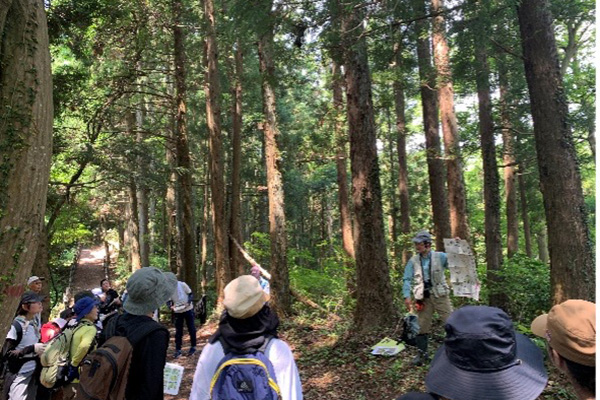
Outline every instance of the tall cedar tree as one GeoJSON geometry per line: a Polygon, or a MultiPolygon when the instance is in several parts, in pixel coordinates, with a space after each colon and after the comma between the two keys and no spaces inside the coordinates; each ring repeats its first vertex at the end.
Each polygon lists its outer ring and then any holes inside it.
{"type": "Polygon", "coordinates": [[[0,285],[0,306],[4,311],[0,317],[0,332],[7,332],[23,289],[23,284],[31,272],[36,255],[39,236],[43,228],[52,149],[52,127],[53,109],[52,84],[46,15],[44,9],[44,2],[40,0],[0,0],[0,122],[0,201],[0,285]]]}
{"type": "Polygon", "coordinates": [[[274,87],[275,79],[275,68],[273,58],[274,32],[274,17],[271,13],[273,2],[269,0],[260,2],[267,22],[259,33],[259,40],[258,47],[260,71],[262,76],[262,87],[264,122],[264,137],[269,209],[269,226],[271,246],[270,265],[273,278],[272,293],[274,298],[273,303],[276,310],[285,315],[291,311],[291,299],[289,283],[289,273],[287,263],[287,241],[286,222],[284,206],[284,193],[280,163],[281,157],[278,141],[280,135],[277,117],[276,102],[274,87]]]}
{"type": "Polygon", "coordinates": [[[493,306],[502,307],[505,299],[501,286],[500,278],[498,273],[502,266],[502,252],[499,180],[494,133],[489,77],[489,70],[486,38],[490,36],[487,27],[487,1],[477,1],[478,11],[478,17],[474,32],[476,83],[477,87],[479,122],[479,127],[484,173],[485,233],[487,277],[490,290],[489,304],[493,306]]]}
{"type": "Polygon", "coordinates": [[[594,300],[595,273],[594,256],[587,223],[587,213],[582,191],[581,179],[571,132],[568,122],[568,109],[561,79],[552,19],[547,0],[523,0],[517,7],[526,76],[530,97],[541,189],[543,195],[545,212],[548,229],[548,246],[550,250],[552,296],[555,304],[570,298],[594,300]]]}
{"type": "MultiPolygon", "coordinates": [[[[405,112],[405,97],[402,73],[401,74],[402,62],[402,47],[401,38],[398,38],[394,48],[396,65],[395,68],[397,73],[393,84],[396,120],[398,164],[398,182],[400,205],[400,230],[403,235],[409,235],[411,232],[410,217],[410,205],[409,186],[406,143],[407,133],[407,128],[405,112]]],[[[412,252],[403,247],[402,256],[402,265],[406,265],[412,252]]]]}
{"type": "MultiPolygon", "coordinates": [[[[134,272],[142,267],[143,267],[141,255],[140,231],[139,220],[139,212],[138,189],[135,174],[132,172],[131,176],[129,176],[129,207],[127,227],[128,232],[129,244],[131,267],[131,271],[134,272]]],[[[130,110],[126,110],[125,121],[127,133],[130,138],[135,141],[135,114],[130,110]]],[[[135,172],[135,166],[130,170],[135,172]]]]}
{"type": "Polygon", "coordinates": [[[364,35],[364,19],[362,7],[354,3],[349,6],[345,3],[344,8],[351,11],[342,15],[342,41],[345,52],[344,57],[348,122],[350,141],[350,153],[352,177],[352,191],[355,220],[354,229],[354,236],[357,276],[357,300],[354,321],[358,330],[366,330],[374,327],[389,325],[394,311],[384,232],[379,168],[377,155],[374,116],[366,39],[364,35]]]}
{"type": "Polygon", "coordinates": [[[452,237],[459,237],[466,240],[470,240],[470,231],[467,216],[466,194],[460,150],[458,127],[454,105],[454,93],[450,59],[450,50],[446,36],[446,27],[444,15],[444,6],[442,0],[431,0],[431,11],[434,15],[432,27],[432,35],[434,62],[437,74],[437,86],[441,121],[445,152],[447,175],[449,213],[452,237]]]}
{"type": "MultiPolygon", "coordinates": [[[[432,208],[437,251],[444,251],[443,239],[451,236],[451,230],[449,218],[444,167],[441,157],[441,147],[439,135],[437,95],[435,78],[435,74],[432,65],[430,45],[428,30],[428,21],[424,18],[420,18],[415,23],[415,32],[417,40],[417,51],[421,96],[426,144],[426,152],[432,208]]],[[[427,13],[425,5],[426,0],[412,0],[419,16],[423,16],[427,13]]]]}
{"type": "MultiPolygon", "coordinates": [[[[231,173],[231,201],[229,231],[231,236],[239,243],[243,243],[242,236],[241,201],[241,158],[242,154],[241,149],[242,124],[243,120],[242,102],[243,52],[241,41],[237,40],[234,52],[234,76],[233,80],[231,113],[232,123],[232,150],[231,173]]],[[[234,244],[230,240],[229,245],[229,256],[230,268],[232,272],[232,278],[242,275],[247,271],[244,267],[242,255],[234,244]]]]}
{"type": "Polygon", "coordinates": [[[196,265],[195,258],[195,234],[192,191],[192,171],[186,123],[186,84],[184,34],[181,20],[183,9],[183,0],[172,0],[173,25],[175,78],[176,124],[176,151],[178,188],[180,201],[176,203],[179,207],[176,213],[181,225],[181,239],[180,244],[181,264],[180,279],[184,280],[194,292],[198,292],[196,265]]]}
{"type": "Polygon", "coordinates": [[[228,230],[225,195],[224,168],[224,161],[222,144],[220,91],[217,39],[216,34],[214,5],[212,0],[204,0],[204,13],[206,29],[205,50],[205,62],[206,66],[204,87],[206,99],[206,112],[209,135],[210,164],[211,188],[213,211],[214,248],[216,265],[216,287],[218,299],[221,302],[223,295],[223,290],[232,277],[232,273],[229,267],[228,230]]]}
{"type": "Polygon", "coordinates": [[[344,122],[343,115],[344,111],[343,90],[343,77],[338,62],[334,60],[332,63],[332,83],[333,101],[335,120],[334,127],[337,143],[336,166],[337,171],[338,199],[343,248],[347,258],[346,266],[348,274],[346,281],[348,290],[351,295],[355,295],[356,289],[356,277],[354,261],[355,257],[354,244],[352,228],[352,216],[349,196],[347,172],[347,151],[346,149],[348,138],[344,128],[344,122]]]}

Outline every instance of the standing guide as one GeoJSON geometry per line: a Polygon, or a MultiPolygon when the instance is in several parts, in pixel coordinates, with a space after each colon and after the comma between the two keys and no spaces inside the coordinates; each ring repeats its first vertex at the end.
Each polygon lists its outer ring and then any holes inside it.
{"type": "Polygon", "coordinates": [[[444,323],[453,310],[449,296],[450,290],[445,277],[445,272],[448,268],[447,255],[442,252],[431,251],[432,238],[430,233],[426,231],[420,231],[412,240],[415,245],[416,253],[408,262],[405,268],[403,279],[403,293],[406,307],[410,310],[414,304],[411,298],[411,292],[414,297],[420,330],[416,338],[416,345],[420,353],[411,361],[411,365],[421,365],[429,360],[428,347],[428,336],[431,330],[433,312],[437,311],[444,323]]]}

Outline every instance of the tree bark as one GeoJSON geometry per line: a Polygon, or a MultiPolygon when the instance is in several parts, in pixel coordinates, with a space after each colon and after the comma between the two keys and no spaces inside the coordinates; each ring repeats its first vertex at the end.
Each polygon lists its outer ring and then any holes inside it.
{"type": "MultiPolygon", "coordinates": [[[[484,174],[485,232],[487,278],[490,289],[489,304],[493,306],[503,308],[507,297],[502,289],[502,280],[498,274],[502,267],[502,244],[501,240],[499,178],[497,163],[489,79],[489,71],[486,41],[482,38],[490,37],[488,28],[479,24],[476,30],[474,39],[475,47],[477,92],[478,96],[479,126],[484,174]]],[[[485,21],[486,5],[478,1],[480,21],[485,21]]]]}
{"type": "Polygon", "coordinates": [[[458,127],[454,106],[454,94],[449,52],[450,51],[446,35],[443,0],[431,0],[431,11],[434,15],[432,32],[434,60],[437,73],[437,84],[446,162],[448,191],[448,198],[451,233],[452,237],[459,237],[470,242],[470,232],[467,215],[466,194],[463,173],[463,169],[460,151],[458,127]]]}
{"type": "Polygon", "coordinates": [[[545,229],[542,229],[536,236],[538,246],[538,250],[539,258],[543,263],[548,264],[550,260],[549,257],[547,238],[547,234],[545,229]]]}
{"type": "Polygon", "coordinates": [[[271,246],[270,265],[273,277],[271,289],[275,309],[283,315],[288,315],[291,310],[291,302],[288,265],[287,264],[287,241],[286,222],[284,206],[284,191],[281,172],[281,156],[278,141],[280,135],[277,116],[275,92],[273,86],[275,82],[273,55],[274,28],[271,15],[272,1],[266,0],[263,11],[268,17],[269,21],[259,34],[258,52],[260,69],[262,81],[262,89],[264,121],[264,135],[269,211],[269,226],[271,246]]]}
{"type": "Polygon", "coordinates": [[[364,34],[362,9],[354,2],[351,11],[343,14],[342,25],[342,43],[345,50],[344,59],[348,122],[350,141],[350,151],[352,178],[352,193],[355,219],[354,236],[357,276],[357,298],[354,319],[355,326],[360,330],[367,330],[379,326],[385,326],[391,323],[390,315],[394,312],[384,232],[379,168],[377,155],[376,140],[370,73],[368,65],[367,44],[364,34]]]}
{"type": "Polygon", "coordinates": [[[46,18],[43,2],[38,0],[0,0],[0,122],[0,203],[0,305],[4,311],[0,317],[0,332],[7,332],[10,326],[27,278],[31,272],[43,227],[52,148],[52,119],[53,115],[52,82],[46,18]]]}
{"type": "Polygon", "coordinates": [[[504,181],[506,209],[507,243],[507,257],[510,258],[518,252],[518,238],[519,232],[518,209],[518,203],[516,181],[516,164],[515,149],[510,112],[511,107],[508,96],[509,84],[506,66],[502,61],[506,58],[501,55],[499,66],[500,106],[500,115],[502,131],[503,145],[504,181]]]}
{"type": "Polygon", "coordinates": [[[349,294],[353,297],[356,293],[356,273],[354,243],[352,229],[352,218],[348,187],[347,162],[348,157],[346,147],[348,139],[347,135],[344,129],[344,120],[343,79],[340,66],[335,60],[332,63],[332,81],[333,103],[335,118],[335,123],[334,127],[337,144],[336,164],[338,192],[338,200],[340,216],[340,225],[342,236],[342,246],[347,257],[345,265],[347,271],[346,280],[346,284],[349,294]]]}
{"type": "MultiPolygon", "coordinates": [[[[428,30],[428,24],[426,19],[419,19],[415,24],[415,32],[417,39],[417,50],[421,96],[426,144],[426,152],[431,200],[432,206],[436,247],[438,251],[444,251],[443,238],[450,238],[451,230],[449,218],[444,166],[441,157],[441,148],[439,134],[437,94],[434,71],[431,64],[431,54],[428,30]]],[[[413,0],[420,15],[426,15],[425,0],[413,0]]]]}
{"type": "MultiPolygon", "coordinates": [[[[135,170],[137,170],[136,179],[138,217],[140,254],[140,258],[142,267],[148,267],[150,263],[149,223],[148,206],[148,189],[146,183],[146,175],[147,165],[144,158],[141,154],[137,157],[135,170]]],[[[136,126],[135,139],[138,152],[142,152],[144,143],[143,124],[144,117],[143,104],[141,104],[140,109],[136,111],[136,126]]]]}
{"type": "Polygon", "coordinates": [[[129,216],[128,221],[129,243],[131,266],[131,271],[132,273],[141,268],[142,268],[142,262],[140,252],[139,231],[137,191],[135,181],[132,176],[130,179],[129,192],[129,216]]]}
{"type": "Polygon", "coordinates": [[[194,292],[198,293],[197,275],[195,257],[195,229],[192,190],[192,169],[190,156],[186,123],[186,84],[184,34],[181,21],[183,4],[182,0],[172,0],[173,22],[174,53],[176,100],[177,110],[176,119],[176,146],[178,187],[181,200],[176,203],[181,205],[181,209],[177,210],[177,214],[181,221],[181,249],[182,267],[185,277],[185,281],[194,292]]]}
{"type": "Polygon", "coordinates": [[[595,297],[595,263],[591,240],[587,222],[587,211],[582,192],[581,179],[571,133],[568,123],[568,111],[561,78],[551,15],[549,9],[548,0],[523,0],[517,8],[523,52],[525,70],[530,96],[541,187],[548,229],[548,244],[550,255],[552,293],[554,303],[559,303],[570,298],[579,298],[593,301],[595,297]]]}
{"type": "Polygon", "coordinates": [[[225,193],[224,168],[224,161],[222,143],[221,116],[221,106],[220,101],[221,93],[218,69],[218,53],[215,22],[215,14],[213,0],[204,0],[204,13],[207,35],[205,41],[205,55],[206,71],[204,88],[206,99],[207,122],[209,134],[210,168],[210,178],[213,212],[213,223],[216,276],[216,288],[219,299],[226,285],[231,281],[233,275],[229,265],[229,252],[228,247],[229,243],[225,193]]]}
{"type": "MultiPolygon", "coordinates": [[[[407,161],[406,140],[407,134],[405,110],[405,100],[403,78],[401,74],[402,56],[402,48],[401,43],[397,42],[395,50],[395,55],[397,76],[393,83],[396,121],[398,164],[398,181],[400,208],[400,233],[405,237],[411,233],[410,216],[410,208],[409,185],[407,161]]],[[[406,265],[411,255],[411,251],[407,249],[403,245],[402,258],[402,266],[406,265]]]]}
{"type": "Polygon", "coordinates": [[[517,174],[518,180],[519,189],[521,206],[521,216],[523,224],[524,238],[525,240],[526,254],[529,258],[533,258],[532,245],[531,233],[531,229],[529,220],[528,201],[527,203],[526,188],[525,180],[524,178],[525,166],[522,161],[519,165],[519,170],[517,174]]]}
{"type": "MultiPolygon", "coordinates": [[[[232,118],[232,145],[231,186],[231,205],[229,230],[232,237],[239,243],[243,243],[242,236],[241,201],[241,159],[242,155],[241,148],[242,126],[243,118],[242,101],[243,87],[242,89],[243,67],[243,53],[241,41],[239,39],[234,50],[235,54],[235,61],[232,94],[233,99],[231,112],[232,118]]],[[[229,241],[229,255],[230,267],[232,271],[232,278],[245,274],[247,270],[244,266],[244,261],[238,249],[229,241]]]]}

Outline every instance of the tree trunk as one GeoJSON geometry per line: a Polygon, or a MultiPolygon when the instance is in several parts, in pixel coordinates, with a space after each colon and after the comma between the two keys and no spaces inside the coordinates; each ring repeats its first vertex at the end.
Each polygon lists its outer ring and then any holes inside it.
{"type": "MultiPolygon", "coordinates": [[[[148,267],[150,264],[149,224],[148,207],[148,189],[146,183],[146,178],[147,162],[142,155],[137,157],[136,174],[137,201],[139,229],[140,257],[142,267],[148,267]]],[[[143,129],[143,123],[144,117],[143,104],[139,105],[142,109],[136,111],[136,128],[135,138],[138,151],[143,151],[143,144],[144,140],[143,129]]]]}
{"type": "Polygon", "coordinates": [[[338,200],[340,216],[340,225],[342,236],[342,245],[346,256],[346,285],[349,293],[353,298],[356,293],[356,273],[354,243],[352,231],[352,222],[351,209],[348,188],[347,165],[347,153],[346,146],[348,138],[344,128],[344,122],[343,115],[344,111],[343,88],[343,77],[340,70],[340,65],[334,60],[332,63],[332,81],[333,103],[335,115],[335,123],[334,127],[337,144],[336,164],[338,192],[338,200]]]}
{"type": "MultiPolygon", "coordinates": [[[[208,284],[207,257],[208,253],[208,245],[209,227],[211,203],[209,195],[208,184],[204,185],[204,199],[202,224],[201,235],[202,233],[201,242],[201,285],[204,292],[208,284]]],[[[207,182],[210,176],[209,173],[208,168],[206,168],[206,177],[205,182],[207,182]]],[[[222,302],[222,299],[217,298],[217,303],[222,302]]]]}
{"type": "Polygon", "coordinates": [[[138,218],[139,214],[138,210],[137,191],[136,185],[134,179],[130,177],[129,194],[129,215],[128,222],[130,258],[131,262],[131,271],[134,272],[142,267],[142,262],[140,253],[139,230],[139,223],[138,218]]]}
{"type": "MultiPolygon", "coordinates": [[[[395,55],[397,76],[393,83],[396,120],[397,142],[398,164],[399,166],[398,181],[400,208],[400,233],[404,236],[411,234],[410,217],[410,205],[406,142],[407,133],[405,111],[405,101],[403,81],[401,74],[402,57],[401,44],[398,42],[395,49],[395,55]]],[[[406,265],[412,253],[403,246],[402,257],[402,266],[406,265]]]]}
{"type": "Polygon", "coordinates": [[[460,150],[458,129],[454,105],[454,95],[448,43],[446,37],[443,0],[431,0],[431,12],[437,14],[433,19],[432,37],[433,41],[434,62],[437,73],[437,83],[446,161],[448,192],[448,198],[451,232],[452,237],[459,237],[470,242],[470,232],[467,215],[466,195],[460,150]]]}
{"type": "Polygon", "coordinates": [[[554,303],[559,303],[570,298],[579,298],[593,301],[595,297],[595,262],[590,235],[587,223],[587,211],[582,192],[581,179],[571,133],[568,123],[568,110],[560,73],[553,26],[547,0],[524,0],[517,6],[526,76],[529,90],[541,186],[548,229],[548,245],[550,253],[552,294],[554,303]]]}
{"type": "MultiPolygon", "coordinates": [[[[501,279],[498,274],[502,267],[502,246],[500,220],[501,222],[500,210],[499,177],[497,164],[489,78],[489,69],[487,55],[487,43],[482,39],[490,36],[487,28],[479,24],[475,32],[474,43],[475,41],[476,73],[479,113],[479,128],[481,143],[484,175],[485,231],[487,277],[490,289],[489,304],[493,306],[502,308],[506,301],[506,296],[502,289],[501,279]]],[[[485,21],[486,6],[478,2],[481,9],[479,13],[481,21],[485,21]]]]}
{"type": "Polygon", "coordinates": [[[394,312],[384,232],[379,168],[377,156],[375,127],[366,39],[364,35],[362,8],[354,6],[350,13],[342,16],[342,41],[345,51],[345,70],[348,125],[349,129],[353,203],[355,216],[354,235],[357,276],[357,296],[354,323],[360,331],[388,325],[393,321],[390,317],[394,312]]]}
{"type": "Polygon", "coordinates": [[[507,228],[507,255],[509,259],[518,252],[518,236],[519,232],[518,215],[518,203],[516,181],[516,160],[515,155],[514,140],[511,128],[512,124],[510,116],[510,107],[508,95],[508,76],[505,64],[502,62],[503,56],[499,66],[500,104],[500,114],[502,131],[503,145],[504,181],[505,192],[507,228]]]}
{"type": "Polygon", "coordinates": [[[524,238],[525,238],[526,255],[530,258],[533,258],[532,246],[531,231],[529,219],[527,198],[526,193],[526,187],[524,179],[524,175],[525,167],[523,161],[519,165],[519,170],[517,174],[518,180],[519,189],[521,205],[521,216],[523,223],[524,238]]]}
{"type": "MultiPolygon", "coordinates": [[[[281,172],[281,157],[278,142],[280,133],[277,119],[276,100],[273,85],[275,81],[273,55],[273,43],[274,27],[271,23],[266,25],[259,35],[258,51],[259,55],[260,70],[262,77],[262,87],[264,122],[264,134],[269,210],[269,223],[271,246],[270,266],[273,278],[271,291],[275,309],[284,315],[288,315],[291,310],[291,299],[289,287],[289,275],[287,263],[287,237],[284,204],[284,191],[281,172]]],[[[271,18],[272,0],[265,2],[264,12],[271,18]]]]}
{"type": "Polygon", "coordinates": [[[548,264],[550,260],[549,257],[547,238],[547,234],[545,229],[542,229],[536,236],[537,239],[538,249],[539,258],[543,263],[548,264]]]}
{"type": "MultiPolygon", "coordinates": [[[[428,24],[426,19],[420,19],[414,23],[417,40],[417,49],[420,83],[420,87],[426,144],[426,152],[431,199],[432,206],[436,247],[438,251],[444,251],[443,239],[451,236],[451,230],[449,218],[444,167],[441,157],[441,148],[439,135],[438,118],[437,92],[435,88],[435,75],[431,63],[431,54],[428,30],[428,24]]],[[[426,15],[425,0],[414,0],[420,15],[426,15]]]]}
{"type": "MultiPolygon", "coordinates": [[[[242,155],[241,151],[242,119],[242,101],[243,53],[240,40],[238,40],[235,50],[234,86],[232,89],[232,107],[231,111],[232,117],[232,162],[231,171],[232,175],[231,180],[231,205],[229,230],[232,237],[239,243],[243,243],[242,236],[241,203],[241,159],[242,155]]],[[[244,266],[243,258],[234,244],[229,241],[229,256],[230,266],[232,273],[232,278],[238,276],[245,274],[247,270],[244,266]]]]}
{"type": "Polygon", "coordinates": [[[182,0],[172,0],[173,20],[174,52],[176,99],[177,108],[176,121],[177,140],[176,145],[178,179],[178,188],[182,200],[176,203],[181,205],[181,209],[177,211],[177,215],[181,217],[181,246],[182,268],[185,272],[185,281],[194,292],[198,293],[197,275],[195,257],[195,236],[192,188],[192,169],[190,156],[186,123],[186,87],[184,35],[181,21],[183,4],[182,0]]]}
{"type": "Polygon", "coordinates": [[[221,93],[218,70],[218,53],[215,24],[215,17],[213,0],[204,0],[204,13],[207,35],[205,42],[205,61],[206,65],[205,82],[205,87],[207,122],[209,134],[210,168],[210,178],[213,212],[213,227],[215,246],[216,289],[219,297],[227,284],[232,278],[232,272],[229,265],[229,252],[228,247],[229,243],[225,193],[224,170],[224,161],[222,143],[221,118],[221,106],[220,101],[221,93]]]}
{"type": "MultiPolygon", "coordinates": [[[[177,219],[176,213],[178,208],[176,195],[177,175],[175,171],[177,164],[177,131],[175,117],[177,113],[176,103],[174,101],[173,106],[173,115],[170,116],[170,124],[169,137],[166,143],[166,160],[168,171],[165,200],[165,220],[166,228],[165,237],[169,270],[177,275],[181,267],[178,263],[178,259],[179,247],[177,219]]],[[[168,81],[167,86],[169,94],[173,95],[172,83],[168,81]]]]}
{"type": "Polygon", "coordinates": [[[52,119],[53,115],[52,88],[46,17],[42,0],[0,0],[0,122],[0,203],[0,277],[0,306],[5,311],[0,318],[0,332],[8,332],[27,278],[30,274],[36,255],[40,235],[43,229],[52,147],[52,119]]]}

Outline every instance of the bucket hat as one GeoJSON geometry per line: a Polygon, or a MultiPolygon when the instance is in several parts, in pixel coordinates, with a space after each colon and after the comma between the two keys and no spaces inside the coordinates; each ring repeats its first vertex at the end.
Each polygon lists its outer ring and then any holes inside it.
{"type": "Polygon", "coordinates": [[[264,292],[256,278],[250,275],[242,275],[229,283],[224,290],[224,298],[223,303],[229,315],[234,318],[239,319],[246,319],[256,314],[269,299],[269,295],[264,292]]]}
{"type": "Polygon", "coordinates": [[[73,309],[74,311],[76,320],[79,321],[92,311],[93,307],[96,307],[99,303],[97,300],[89,297],[83,297],[76,302],[73,309]]]}
{"type": "Polygon", "coordinates": [[[542,351],[529,339],[520,333],[516,333],[510,319],[506,313],[498,308],[483,306],[465,306],[451,314],[445,325],[446,335],[444,343],[436,353],[424,383],[428,391],[447,398],[465,400],[535,400],[547,384],[547,375],[544,365],[542,351]]]}
{"type": "Polygon", "coordinates": [[[587,300],[568,300],[553,307],[548,314],[539,315],[531,324],[531,330],[536,335],[545,338],[551,347],[557,351],[562,357],[579,364],[591,367],[595,366],[596,344],[596,305],[587,300]]]}
{"type": "Polygon", "coordinates": [[[157,268],[153,267],[144,267],[134,272],[128,280],[126,286],[128,295],[126,300],[123,305],[124,310],[129,313],[135,315],[146,315],[157,309],[167,301],[175,291],[177,286],[177,278],[172,272],[163,272],[157,268]]]}

